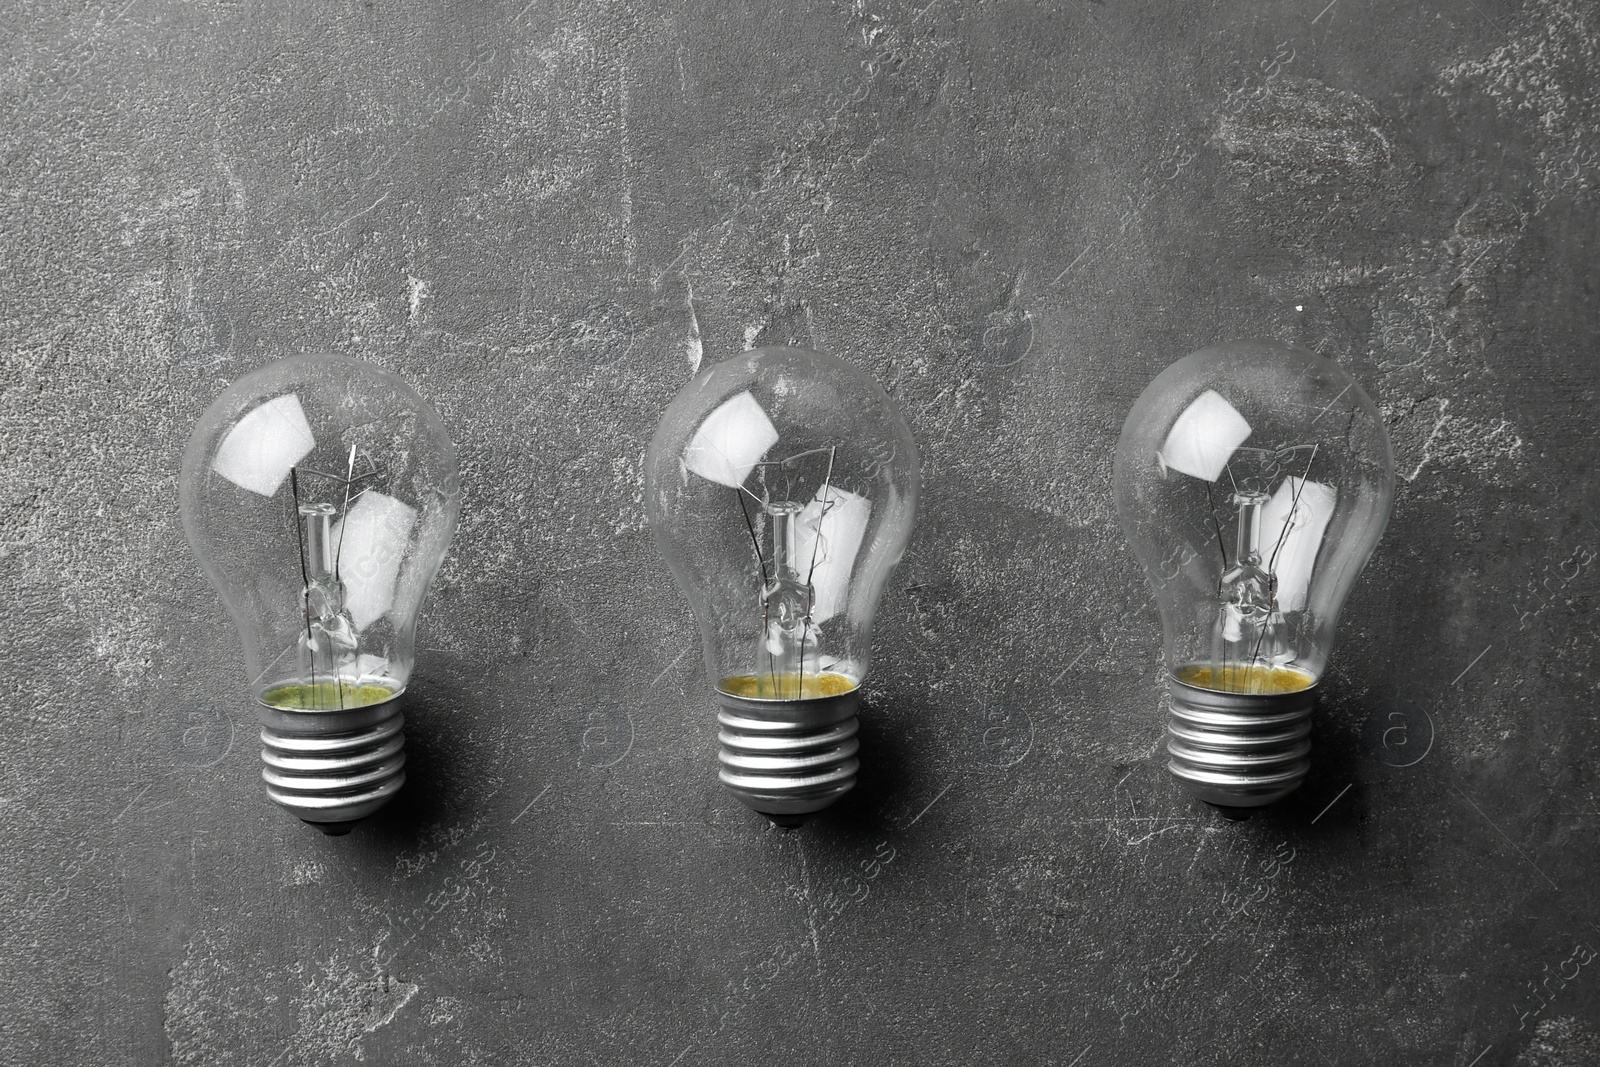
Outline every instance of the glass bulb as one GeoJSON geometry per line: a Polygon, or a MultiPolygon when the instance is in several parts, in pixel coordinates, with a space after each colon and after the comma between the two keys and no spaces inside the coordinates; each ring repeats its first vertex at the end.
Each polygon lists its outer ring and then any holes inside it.
{"type": "Polygon", "coordinates": [[[1370,398],[1337,363],[1303,350],[1266,340],[1218,344],[1189,355],[1163,371],[1140,396],[1127,417],[1116,453],[1113,479],[1118,519],[1153,589],[1162,619],[1173,715],[1169,723],[1169,767],[1194,793],[1219,806],[1245,808],[1270,803],[1298,787],[1309,768],[1310,709],[1333,646],[1338,613],[1385,527],[1393,502],[1393,460],[1386,428],[1370,398]]]}
{"type": "Polygon", "coordinates": [[[690,602],[701,632],[707,673],[720,707],[722,780],[746,803],[782,824],[796,824],[853,786],[857,767],[855,734],[860,685],[870,666],[872,630],[880,596],[910,537],[919,487],[918,451],[894,402],[875,380],[833,356],[809,350],[774,347],[751,351],[700,371],[671,402],[652,440],[646,461],[647,509],[654,539],[690,602]]]}
{"type": "Polygon", "coordinates": [[[226,389],[202,415],[186,447],[179,489],[185,535],[240,632],[246,672],[265,729],[264,774],[273,800],[329,832],[340,832],[384,803],[404,783],[400,701],[414,664],[414,640],[421,604],[455,530],[461,501],[456,453],[437,414],[408,384],[375,365],[344,357],[320,355],[282,359],[245,376],[226,389]]]}

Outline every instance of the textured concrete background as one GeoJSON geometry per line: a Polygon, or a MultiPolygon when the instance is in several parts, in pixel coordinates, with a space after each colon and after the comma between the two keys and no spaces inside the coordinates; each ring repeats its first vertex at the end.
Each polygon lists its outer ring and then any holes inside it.
{"type": "Polygon", "coordinates": [[[1596,239],[1600,226],[1600,10],[1580,0],[891,1],[757,5],[536,0],[505,3],[118,0],[105,6],[13,0],[1,13],[0,582],[8,614],[0,656],[0,1061],[9,1064],[661,1064],[875,1063],[1580,1065],[1600,1062],[1600,962],[1577,964],[1600,939],[1596,598],[1600,580],[1596,239]],[[1157,617],[1110,509],[1110,458],[1123,413],[1160,367],[1207,342],[1252,334],[1300,343],[1349,364],[1390,417],[1402,479],[1394,522],[1346,612],[1307,787],[1275,810],[1236,826],[1187,801],[1163,770],[1157,617]],[[398,371],[433,400],[457,436],[467,494],[462,526],[426,613],[408,713],[412,777],[402,799],[347,839],[324,839],[265,801],[236,637],[182,541],[174,478],[189,427],[226,382],[277,355],[318,349],[358,354],[398,371]],[[639,465],[657,414],[697,365],[767,341],[827,347],[873,370],[902,403],[925,456],[924,518],[884,603],[858,792],[801,833],[773,831],[720,790],[696,631],[644,528],[639,465]]]}

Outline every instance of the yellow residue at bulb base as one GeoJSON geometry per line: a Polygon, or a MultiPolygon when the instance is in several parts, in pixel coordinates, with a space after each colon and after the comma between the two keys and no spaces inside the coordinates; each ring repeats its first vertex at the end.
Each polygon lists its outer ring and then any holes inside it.
{"type": "Polygon", "coordinates": [[[844,695],[856,689],[859,683],[845,675],[834,672],[808,673],[801,675],[794,672],[754,675],[738,675],[726,677],[717,686],[722,693],[741,698],[786,700],[823,698],[844,695]]]}
{"type": "Polygon", "coordinates": [[[266,690],[260,697],[262,703],[279,710],[308,711],[349,710],[383,703],[399,695],[400,690],[383,684],[345,680],[319,679],[315,682],[297,681],[276,685],[266,690]]]}
{"type": "Polygon", "coordinates": [[[1176,680],[1195,687],[1219,692],[1266,695],[1288,694],[1303,691],[1316,684],[1317,679],[1308,672],[1298,667],[1254,664],[1246,666],[1229,665],[1218,668],[1214,665],[1192,664],[1179,668],[1176,672],[1176,680]]]}

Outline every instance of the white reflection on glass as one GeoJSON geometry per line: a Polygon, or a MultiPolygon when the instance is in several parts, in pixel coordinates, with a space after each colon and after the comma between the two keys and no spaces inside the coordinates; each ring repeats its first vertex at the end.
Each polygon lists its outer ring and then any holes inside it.
{"type": "Polygon", "coordinates": [[[1213,483],[1222,474],[1235,451],[1251,434],[1251,425],[1227,400],[1214,390],[1206,390],[1189,405],[1172,426],[1157,457],[1164,470],[1169,469],[1213,483]]]}
{"type": "Polygon", "coordinates": [[[361,632],[389,611],[395,601],[395,588],[402,560],[417,518],[416,509],[386,494],[370,489],[363,492],[351,505],[347,516],[335,529],[333,537],[339,548],[339,575],[345,585],[345,604],[357,632],[361,632]]]}
{"type": "Polygon", "coordinates": [[[778,441],[779,435],[768,416],[748,390],[732,397],[708,415],[685,450],[683,461],[687,469],[711,481],[736,489],[742,486],[773,444],[778,441]]]}
{"type": "Polygon", "coordinates": [[[825,623],[846,607],[849,580],[871,516],[871,500],[843,489],[819,489],[816,499],[807,504],[800,517],[797,546],[800,558],[811,560],[811,585],[814,596],[810,616],[814,624],[825,623]]]}
{"type": "Polygon", "coordinates": [[[289,394],[271,399],[254,408],[234,425],[217,448],[211,468],[235,485],[264,497],[273,496],[294,467],[314,449],[316,442],[297,395],[289,394]]]}
{"type": "Polygon", "coordinates": [[[1337,503],[1337,491],[1329,485],[1291,476],[1284,480],[1262,510],[1262,526],[1276,546],[1270,571],[1276,576],[1278,609],[1282,612],[1299,611],[1305,607],[1314,562],[1337,503]]]}

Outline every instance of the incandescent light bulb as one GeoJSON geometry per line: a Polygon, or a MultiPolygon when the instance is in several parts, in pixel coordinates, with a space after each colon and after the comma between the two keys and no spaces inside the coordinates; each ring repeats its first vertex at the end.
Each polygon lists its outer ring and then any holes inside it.
{"type": "Polygon", "coordinates": [[[264,776],[271,799],[330,835],[342,833],[387,802],[405,781],[400,699],[412,670],[418,611],[456,527],[461,502],[456,453],[437,414],[409,385],[373,364],[339,356],[302,356],[282,359],[245,376],[226,389],[202,415],[185,449],[179,499],[187,539],[238,628],[262,729],[264,776]]]}
{"type": "Polygon", "coordinates": [[[646,499],[653,537],[690,602],[701,631],[706,669],[719,706],[720,778],[741,801],[783,826],[797,826],[811,813],[828,806],[856,783],[859,688],[870,663],[872,630],[880,596],[910,537],[919,487],[919,453],[895,404],[875,380],[833,356],[803,349],[774,347],[750,351],[699,372],[668,405],[646,458],[646,499]]]}
{"type": "Polygon", "coordinates": [[[1120,523],[1152,586],[1162,619],[1171,711],[1168,727],[1169,768],[1193,795],[1226,810],[1269,805],[1299,786],[1309,770],[1311,717],[1342,604],[1384,530],[1393,499],[1393,462],[1386,428],[1370,398],[1337,363],[1300,349],[1268,341],[1222,343],[1194,353],[1168,367],[1142,393],[1127,417],[1116,452],[1113,482],[1120,523]]]}

